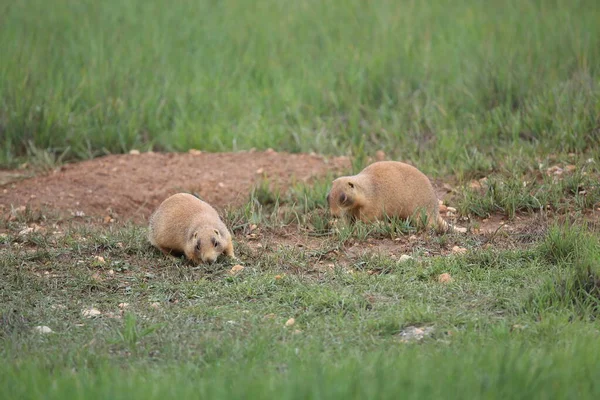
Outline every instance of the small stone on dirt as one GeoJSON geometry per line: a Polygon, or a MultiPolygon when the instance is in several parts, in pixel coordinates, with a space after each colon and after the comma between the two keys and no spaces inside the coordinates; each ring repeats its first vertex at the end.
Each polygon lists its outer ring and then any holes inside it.
{"type": "Polygon", "coordinates": [[[467,249],[463,247],[455,246],[452,248],[452,252],[456,254],[465,254],[467,251],[467,249]]]}
{"type": "Polygon", "coordinates": [[[53,330],[47,326],[37,326],[32,329],[35,331],[35,332],[43,334],[53,333],[53,330]]]}
{"type": "Polygon", "coordinates": [[[400,262],[405,262],[410,260],[414,260],[414,258],[413,257],[409,255],[404,254],[400,256],[399,261],[400,262]]]}
{"type": "Polygon", "coordinates": [[[442,213],[446,213],[448,211],[448,207],[446,205],[442,204],[440,204],[439,207],[439,212],[442,213]]]}
{"type": "Polygon", "coordinates": [[[288,327],[293,326],[295,323],[295,319],[293,318],[291,318],[286,321],[285,326],[288,327]]]}
{"type": "Polygon", "coordinates": [[[452,213],[456,213],[457,211],[457,209],[453,207],[447,207],[447,211],[452,213]]]}
{"type": "Polygon", "coordinates": [[[94,318],[98,317],[102,314],[98,309],[94,308],[88,308],[90,309],[85,309],[82,311],[82,315],[87,318],[94,318]]]}
{"type": "Polygon", "coordinates": [[[443,273],[438,276],[438,282],[443,283],[449,283],[453,281],[453,279],[449,273],[443,273]]]}
{"type": "Polygon", "coordinates": [[[151,307],[155,309],[159,309],[160,307],[160,303],[158,302],[154,302],[150,304],[151,307]]]}
{"type": "Polygon", "coordinates": [[[474,190],[478,190],[482,188],[482,187],[480,182],[476,180],[473,180],[469,183],[469,187],[474,190]]]}
{"type": "Polygon", "coordinates": [[[140,151],[136,149],[133,149],[129,151],[129,154],[134,155],[140,155],[140,151]]]}
{"type": "Polygon", "coordinates": [[[235,265],[230,269],[229,273],[232,275],[234,275],[244,270],[244,268],[243,266],[238,264],[239,265],[235,265]]]}
{"type": "Polygon", "coordinates": [[[20,236],[24,236],[34,232],[34,229],[31,227],[26,227],[20,231],[18,235],[20,236]]]}
{"type": "Polygon", "coordinates": [[[98,262],[100,264],[105,264],[106,261],[105,261],[104,257],[100,256],[95,256],[94,258],[96,262],[98,262]]]}
{"type": "Polygon", "coordinates": [[[423,327],[421,328],[413,326],[409,326],[401,331],[398,335],[401,337],[401,341],[405,343],[412,341],[418,341],[422,340],[426,336],[431,335],[433,331],[433,327],[423,327]]]}
{"type": "Polygon", "coordinates": [[[467,232],[467,228],[464,227],[454,226],[454,231],[460,233],[465,233],[467,232]]]}
{"type": "Polygon", "coordinates": [[[276,280],[280,280],[283,279],[283,276],[281,275],[277,275],[273,278],[276,280]]]}
{"type": "Polygon", "coordinates": [[[259,175],[263,174],[264,170],[264,168],[259,168],[254,172],[258,175],[259,175]]]}
{"type": "Polygon", "coordinates": [[[202,151],[195,149],[190,149],[189,148],[188,153],[194,155],[198,155],[202,154],[202,151]]]}
{"type": "Polygon", "coordinates": [[[129,307],[129,303],[123,302],[121,303],[119,303],[118,306],[120,309],[125,309],[129,307]]]}

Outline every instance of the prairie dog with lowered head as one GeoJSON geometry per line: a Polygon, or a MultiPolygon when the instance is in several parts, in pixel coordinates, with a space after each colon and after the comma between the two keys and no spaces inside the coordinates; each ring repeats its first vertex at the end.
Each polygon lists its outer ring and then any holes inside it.
{"type": "Polygon", "coordinates": [[[416,168],[405,163],[392,161],[380,161],[369,165],[356,175],[340,177],[334,180],[327,198],[331,214],[335,217],[348,217],[353,220],[360,220],[366,222],[370,222],[383,219],[387,216],[400,218],[419,217],[419,212],[424,212],[427,217],[428,225],[434,227],[439,231],[445,231],[451,229],[447,223],[439,214],[439,203],[432,185],[427,176],[416,168]]]}
{"type": "Polygon", "coordinates": [[[183,254],[190,260],[196,264],[214,262],[222,253],[231,258],[235,258],[230,232],[220,218],[216,210],[207,203],[190,194],[184,193],[177,193],[164,200],[150,218],[148,238],[151,244],[159,249],[164,253],[176,256],[183,254]]]}

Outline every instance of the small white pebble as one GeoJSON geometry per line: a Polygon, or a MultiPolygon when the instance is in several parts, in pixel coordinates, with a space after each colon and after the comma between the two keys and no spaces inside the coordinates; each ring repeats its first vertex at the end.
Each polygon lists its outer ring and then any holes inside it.
{"type": "Polygon", "coordinates": [[[53,332],[52,329],[47,326],[37,326],[32,329],[35,331],[35,332],[45,334],[51,333],[53,332]]]}
{"type": "Polygon", "coordinates": [[[87,318],[94,318],[99,316],[102,314],[98,309],[94,308],[88,308],[90,309],[85,309],[82,311],[82,315],[87,318]]]}
{"type": "Polygon", "coordinates": [[[400,256],[399,261],[400,262],[404,262],[415,259],[413,257],[409,255],[404,254],[400,256]]]}

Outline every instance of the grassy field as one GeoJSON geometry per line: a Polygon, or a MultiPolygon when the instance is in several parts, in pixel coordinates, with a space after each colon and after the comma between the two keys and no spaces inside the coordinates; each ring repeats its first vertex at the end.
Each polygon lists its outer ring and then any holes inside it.
{"type": "MultiPolygon", "coordinates": [[[[385,253],[343,258],[342,251],[353,243],[366,243],[359,226],[349,233],[333,229],[325,234],[300,223],[297,240],[308,242],[319,234],[319,246],[311,249],[281,242],[273,235],[290,225],[266,216],[260,222],[258,242],[245,239],[252,228],[239,226],[236,231],[236,250],[246,269],[231,276],[228,262],[195,269],[176,258],[166,258],[147,243],[143,226],[124,224],[109,227],[64,222],[57,227],[25,235],[17,233],[23,222],[40,220],[33,214],[5,224],[0,253],[0,353],[5,362],[0,365],[0,397],[5,398],[162,398],[166,396],[225,398],[397,398],[399,393],[408,398],[538,398],[598,398],[600,386],[595,378],[600,371],[600,333],[597,321],[600,310],[600,247],[598,230],[585,225],[555,225],[542,234],[502,240],[484,247],[480,237],[467,235],[420,236],[412,252],[415,259],[403,262],[385,253]],[[471,251],[464,254],[429,257],[427,253],[455,242],[471,251]],[[445,284],[438,281],[440,273],[450,273],[454,281],[445,284]],[[36,333],[34,326],[48,326],[53,333],[36,333]],[[85,314],[92,307],[100,313],[93,318],[85,314]]],[[[226,215],[230,227],[245,216],[242,208],[226,215]]],[[[372,232],[367,236],[376,240],[390,235],[390,231],[372,232]]],[[[303,216],[319,213],[318,207],[303,216]]]]}
{"type": "Polygon", "coordinates": [[[228,260],[202,268],[163,255],[147,244],[145,227],[122,221],[107,225],[92,218],[59,218],[50,210],[17,214],[0,222],[0,399],[270,398],[286,399],[447,398],[600,398],[600,224],[600,7],[595,0],[479,1],[303,0],[288,2],[271,0],[127,1],[0,1],[0,166],[14,166],[24,162],[54,167],[62,162],[135,149],[227,151],[251,148],[352,155],[355,171],[380,148],[393,159],[410,160],[431,177],[452,180],[458,217],[466,218],[471,231],[468,235],[416,232],[406,221],[352,226],[332,224],[325,208],[329,179],[279,193],[265,182],[250,193],[246,206],[225,213],[244,271],[231,275],[228,260]],[[352,254],[352,249],[387,248],[410,243],[412,259],[404,262],[390,252],[352,254]],[[504,218],[520,229],[481,235],[475,233],[491,217],[504,218]],[[438,281],[443,272],[453,276],[449,284],[438,281]],[[467,249],[465,254],[450,252],[454,245],[467,249]],[[38,326],[50,327],[51,333],[36,332],[38,326]]]}
{"type": "Polygon", "coordinates": [[[455,173],[459,162],[477,168],[499,165],[507,154],[565,151],[582,152],[599,144],[600,8],[595,0],[430,1],[425,5],[415,1],[311,0],[288,2],[274,0],[242,1],[98,1],[30,0],[0,4],[0,48],[4,62],[0,63],[0,163],[11,164],[36,149],[46,149],[62,159],[91,157],[108,152],[122,152],[130,149],[181,150],[192,148],[214,151],[272,147],[281,150],[344,154],[362,146],[369,150],[384,149],[395,158],[418,159],[432,171],[455,173]]]}

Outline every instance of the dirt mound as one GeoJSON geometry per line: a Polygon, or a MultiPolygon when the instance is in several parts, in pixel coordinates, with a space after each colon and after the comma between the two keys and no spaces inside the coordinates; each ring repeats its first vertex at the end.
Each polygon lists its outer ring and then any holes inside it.
{"type": "Polygon", "coordinates": [[[65,165],[49,174],[7,183],[0,183],[0,205],[8,211],[12,207],[27,205],[32,208],[42,207],[64,213],[74,213],[82,212],[87,215],[102,216],[110,215],[122,219],[140,220],[146,218],[159,203],[170,194],[182,191],[194,192],[218,208],[242,204],[246,201],[253,186],[264,176],[283,189],[294,181],[306,182],[325,175],[329,172],[340,172],[350,167],[350,160],[346,157],[327,158],[315,155],[280,153],[273,151],[259,152],[247,151],[234,153],[144,153],[136,155],[111,155],[78,163],[65,165]]]}

